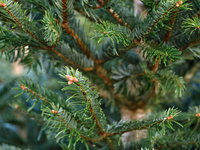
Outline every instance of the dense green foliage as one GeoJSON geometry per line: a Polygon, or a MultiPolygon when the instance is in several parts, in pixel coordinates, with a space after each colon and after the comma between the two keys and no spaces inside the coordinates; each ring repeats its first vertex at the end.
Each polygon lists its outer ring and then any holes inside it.
{"type": "MultiPolygon", "coordinates": [[[[200,40],[199,33],[199,22],[200,0],[189,1],[185,0],[144,0],[147,14],[142,20],[140,16],[134,16],[132,0],[96,0],[92,1],[84,0],[0,0],[0,53],[2,57],[12,62],[18,61],[27,68],[29,73],[22,78],[17,79],[12,76],[8,79],[0,76],[0,109],[0,145],[2,149],[72,149],[102,149],[106,150],[131,149],[192,149],[199,148],[200,131],[199,127],[200,117],[199,97],[200,93],[199,78],[199,52],[198,45],[200,40]],[[122,107],[134,113],[139,109],[145,110],[150,109],[152,113],[147,113],[144,118],[124,121],[120,119],[120,111],[122,107]],[[124,132],[146,130],[147,134],[128,143],[121,140],[124,132]],[[86,27],[77,20],[77,12],[90,19],[93,25],[91,30],[95,33],[86,33],[86,27]],[[26,130],[25,135],[19,133],[19,127],[26,130]]],[[[141,132],[137,133],[140,137],[141,132]]]]}

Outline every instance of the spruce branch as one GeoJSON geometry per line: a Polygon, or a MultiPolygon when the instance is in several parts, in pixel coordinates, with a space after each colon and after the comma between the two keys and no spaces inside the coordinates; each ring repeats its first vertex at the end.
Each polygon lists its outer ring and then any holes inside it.
{"type": "Polygon", "coordinates": [[[165,37],[165,42],[167,43],[171,36],[172,32],[175,22],[177,14],[179,11],[180,10],[175,10],[177,11],[173,11],[172,14],[172,18],[171,18],[169,23],[171,26],[170,25],[170,29],[171,30],[167,31],[167,33],[165,37]]]}
{"type": "Polygon", "coordinates": [[[141,27],[134,29],[136,35],[135,35],[137,39],[143,39],[152,31],[155,26],[160,21],[165,17],[172,11],[175,11],[180,9],[184,9],[184,4],[180,6],[177,7],[177,1],[163,1],[159,3],[158,9],[152,12],[151,15],[152,16],[147,16],[147,19],[146,17],[142,23],[143,25],[144,26],[140,26],[143,28],[139,28],[141,27]]]}
{"type": "Polygon", "coordinates": [[[173,61],[175,57],[180,59],[180,53],[181,55],[180,51],[172,46],[166,46],[162,44],[164,43],[157,44],[159,45],[153,45],[155,44],[148,45],[148,44],[144,42],[145,43],[143,43],[139,46],[143,48],[140,51],[144,50],[143,51],[143,56],[146,55],[145,58],[145,59],[149,60],[155,57],[154,62],[155,65],[158,59],[160,64],[162,59],[164,63],[166,65],[167,58],[168,58],[173,61]]]}
{"type": "MultiPolygon", "coordinates": [[[[65,113],[58,106],[55,106],[54,102],[59,101],[62,103],[63,103],[62,106],[63,107],[69,108],[65,106],[67,104],[64,104],[64,100],[53,93],[44,89],[43,88],[43,92],[42,92],[38,85],[36,86],[30,82],[32,82],[31,80],[27,81],[24,79],[19,81],[22,83],[20,85],[22,86],[20,86],[23,91],[23,92],[15,96],[17,97],[26,92],[30,94],[30,97],[26,100],[28,101],[35,97],[36,99],[38,98],[45,102],[46,103],[50,106],[51,106],[51,109],[47,108],[49,107],[42,106],[44,113],[43,113],[45,116],[46,112],[47,111],[48,111],[56,115],[62,122],[66,124],[69,129],[73,131],[74,129],[66,122],[64,118],[60,115],[65,113]],[[41,94],[40,96],[38,93],[39,91],[41,94]],[[60,111],[55,111],[55,110],[59,110],[60,111]],[[35,89],[35,91],[33,90],[31,89],[35,89]],[[50,99],[52,100],[47,100],[50,99]],[[53,103],[52,101],[53,99],[53,103]],[[37,90],[36,88],[37,87],[37,90]],[[52,109],[54,110],[51,110],[52,109]]],[[[94,141],[98,141],[105,137],[105,134],[104,136],[97,139],[95,139],[89,138],[83,135],[79,135],[83,138],[87,140],[94,141]]],[[[36,100],[34,104],[28,109],[28,112],[40,101],[36,100]]],[[[79,123],[85,126],[81,121],[76,119],[74,119],[79,123]]],[[[51,123],[50,125],[48,122],[47,127],[51,127],[51,123]]],[[[16,106],[17,109],[20,109],[18,108],[20,107],[16,106]]],[[[43,121],[48,121],[46,120],[45,120],[43,121]]]]}
{"type": "Polygon", "coordinates": [[[66,24],[62,24],[62,27],[65,29],[66,33],[75,38],[75,39],[77,43],[81,48],[88,58],[92,58],[94,62],[98,62],[98,60],[95,60],[92,55],[90,51],[89,51],[84,43],[78,36],[73,29],[71,29],[68,25],[68,23],[64,23],[66,24]]]}
{"type": "MultiPolygon", "coordinates": [[[[32,33],[32,32],[27,29],[24,28],[24,25],[20,22],[21,21],[17,19],[10,10],[10,8],[11,8],[13,5],[15,9],[16,6],[16,9],[20,11],[20,13],[22,13],[22,10],[20,10],[21,6],[21,5],[15,3],[11,6],[11,4],[14,2],[9,3],[8,3],[8,4],[5,8],[6,10],[9,14],[21,28],[25,30],[25,32],[26,32],[34,39],[42,45],[44,45],[39,48],[49,51],[50,51],[54,53],[59,57],[65,61],[76,67],[80,68],[80,69],[84,70],[84,68],[82,68],[74,63],[74,62],[71,61],[61,53],[59,52],[55,49],[55,45],[58,41],[58,35],[57,33],[59,32],[53,32],[56,33],[57,38],[54,45],[52,46],[45,45],[47,44],[41,41],[33,34],[32,33]]],[[[89,70],[90,72],[91,68],[87,69],[89,68],[85,68],[85,70],[89,70]]],[[[51,29],[51,25],[49,21],[49,23],[51,29]]],[[[11,10],[13,10],[13,8],[12,8],[11,10]]],[[[51,19],[53,19],[52,16],[51,19]]],[[[50,30],[46,31],[49,32],[49,31],[50,30]]],[[[49,39],[49,37],[46,38],[49,39]]],[[[23,14],[19,14],[21,15],[23,14]]],[[[38,47],[37,45],[36,47],[38,47]]]]}
{"type": "Polygon", "coordinates": [[[160,60],[160,58],[157,58],[156,63],[151,66],[151,71],[154,73],[156,73],[158,69],[160,60]]]}
{"type": "MultiPolygon", "coordinates": [[[[82,93],[82,96],[83,96],[87,104],[90,106],[88,108],[89,108],[91,114],[91,113],[97,127],[99,129],[100,132],[100,134],[104,134],[104,131],[101,126],[102,126],[102,123],[99,122],[99,119],[98,120],[97,113],[100,115],[104,116],[103,112],[101,110],[98,101],[96,105],[93,101],[94,101],[93,98],[97,98],[98,96],[97,94],[95,94],[96,91],[92,91],[89,89],[89,84],[88,81],[86,81],[87,79],[84,79],[84,80],[82,79],[83,81],[81,82],[81,79],[78,80],[79,81],[80,80],[80,82],[74,82],[77,85],[78,89],[80,89],[81,94],[82,93]],[[93,95],[93,98],[90,96],[93,95]],[[93,107],[96,107],[96,109],[93,108],[93,107]],[[89,98],[91,97],[92,99],[89,98]],[[98,108],[99,107],[99,108],[98,108]]],[[[72,76],[76,75],[76,77],[81,78],[82,75],[78,71],[75,71],[73,69],[70,71],[70,69],[66,67],[65,67],[65,72],[61,72],[62,74],[59,75],[63,78],[67,78],[65,77],[66,74],[72,76]],[[65,73],[67,73],[65,74],[65,73]]],[[[70,78],[67,79],[72,82],[70,78]]],[[[69,81],[68,84],[70,85],[69,81]]],[[[66,90],[66,88],[64,90],[66,90]]],[[[99,116],[100,117],[100,116],[99,116]]],[[[105,120],[104,120],[105,121],[105,120]]]]}
{"type": "Polygon", "coordinates": [[[44,34],[44,40],[46,41],[47,45],[55,47],[57,44],[58,43],[61,32],[60,26],[58,25],[56,21],[55,22],[52,14],[50,11],[45,11],[45,13],[44,17],[42,21],[44,24],[45,25],[44,30],[45,30],[43,34],[44,34]]]}
{"type": "MultiPolygon", "coordinates": [[[[198,16],[197,16],[193,18],[189,18],[185,19],[182,25],[183,30],[184,28],[184,33],[189,32],[191,33],[189,33],[190,35],[196,30],[198,30],[200,25],[198,16]]],[[[189,37],[190,39],[190,36],[189,37]]]]}
{"type": "Polygon", "coordinates": [[[200,39],[197,39],[193,41],[185,46],[181,47],[179,50],[179,51],[183,51],[183,50],[187,49],[187,48],[197,44],[200,42],[200,39]]]}
{"type": "Polygon", "coordinates": [[[117,44],[123,43],[124,47],[129,46],[131,43],[131,30],[124,28],[122,26],[111,23],[107,21],[102,21],[101,24],[97,23],[96,22],[96,26],[100,29],[98,30],[96,30],[96,35],[92,38],[99,38],[98,43],[103,39],[103,38],[108,37],[111,39],[114,49],[113,52],[113,56],[114,54],[118,55],[118,54],[115,47],[115,42],[116,40],[117,44]]]}
{"type": "Polygon", "coordinates": [[[6,6],[5,9],[15,22],[27,33],[34,39],[39,43],[44,46],[47,47],[47,45],[43,42],[40,40],[33,34],[27,29],[26,29],[24,24],[22,22],[26,21],[29,19],[25,16],[25,12],[22,11],[21,7],[22,6],[17,3],[13,3],[12,1],[8,0],[7,2],[6,0],[6,4],[5,2],[6,6]],[[18,13],[16,17],[13,13],[17,10],[18,10],[18,13]],[[23,18],[21,16],[25,17],[22,19],[19,18],[23,18]]]}
{"type": "Polygon", "coordinates": [[[104,0],[97,0],[101,6],[102,7],[104,7],[105,3],[104,4],[104,0]]]}
{"type": "Polygon", "coordinates": [[[69,22],[67,18],[68,14],[72,15],[73,13],[74,12],[70,9],[74,8],[71,6],[73,5],[73,1],[69,2],[65,0],[62,0],[62,5],[59,4],[59,2],[55,2],[55,4],[57,8],[56,11],[57,9],[57,13],[59,16],[62,11],[62,17],[61,17],[63,21],[62,21],[61,25],[64,30],[65,28],[66,33],[71,36],[74,37],[75,40],[80,47],[88,58],[92,58],[92,60],[96,63],[97,63],[101,60],[96,59],[93,57],[91,52],[85,44],[78,35],[79,34],[75,33],[75,29],[74,31],[69,25],[69,22]],[[73,8],[66,8],[68,7],[72,7],[73,8]]]}
{"type": "Polygon", "coordinates": [[[113,17],[115,19],[122,25],[129,29],[130,29],[130,27],[127,23],[127,22],[124,23],[122,19],[122,18],[119,17],[119,15],[117,15],[117,13],[112,10],[114,9],[109,8],[111,9],[106,9],[113,17]]]}
{"type": "Polygon", "coordinates": [[[67,6],[66,2],[68,2],[66,0],[62,0],[62,13],[63,23],[68,23],[67,14],[68,16],[67,10],[67,6]]]}
{"type": "Polygon", "coordinates": [[[110,125],[107,132],[108,132],[107,136],[111,136],[119,134],[121,134],[135,130],[140,130],[149,128],[157,125],[159,126],[163,126],[163,123],[167,123],[172,121],[180,112],[179,110],[173,108],[169,108],[167,111],[154,115],[151,116],[147,119],[142,120],[126,121],[122,121],[113,123],[111,126],[110,125]],[[153,118],[154,118],[154,120],[150,119],[153,118]]]}

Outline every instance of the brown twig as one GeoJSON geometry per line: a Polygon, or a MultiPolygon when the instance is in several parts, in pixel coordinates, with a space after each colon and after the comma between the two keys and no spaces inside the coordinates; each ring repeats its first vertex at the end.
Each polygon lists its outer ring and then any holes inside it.
{"type": "Polygon", "coordinates": [[[45,99],[41,96],[35,92],[28,88],[23,85],[19,86],[23,89],[21,90],[28,91],[30,93],[31,93],[38,97],[43,101],[47,103],[52,106],[52,105],[49,101],[45,99]]]}
{"type": "Polygon", "coordinates": [[[67,18],[68,14],[66,10],[67,9],[66,0],[62,0],[62,13],[63,23],[68,23],[68,19],[67,18]]]}
{"type": "Polygon", "coordinates": [[[115,19],[122,25],[123,25],[129,29],[130,29],[130,27],[126,22],[124,23],[120,17],[119,18],[119,14],[118,16],[117,13],[112,10],[114,9],[106,9],[113,17],[115,19]]]}
{"type": "Polygon", "coordinates": [[[156,73],[158,69],[159,65],[160,58],[157,58],[156,62],[153,66],[152,64],[151,71],[152,73],[156,73]]]}
{"type": "Polygon", "coordinates": [[[177,13],[180,11],[178,10],[175,11],[171,13],[173,13],[172,18],[170,21],[171,26],[169,27],[171,28],[170,31],[168,31],[165,37],[165,42],[167,43],[171,36],[171,32],[174,26],[175,21],[177,13]]]}

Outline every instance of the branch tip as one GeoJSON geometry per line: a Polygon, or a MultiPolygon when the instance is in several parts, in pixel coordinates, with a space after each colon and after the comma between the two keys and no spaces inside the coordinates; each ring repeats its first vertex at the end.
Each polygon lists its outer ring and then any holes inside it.
{"type": "Polygon", "coordinates": [[[0,7],[6,7],[7,6],[6,3],[4,3],[0,2],[0,7]]]}
{"type": "Polygon", "coordinates": [[[199,117],[200,117],[200,113],[198,113],[194,116],[199,117]]]}
{"type": "Polygon", "coordinates": [[[167,120],[169,120],[173,119],[173,115],[172,115],[168,117],[167,116],[167,120]]]}

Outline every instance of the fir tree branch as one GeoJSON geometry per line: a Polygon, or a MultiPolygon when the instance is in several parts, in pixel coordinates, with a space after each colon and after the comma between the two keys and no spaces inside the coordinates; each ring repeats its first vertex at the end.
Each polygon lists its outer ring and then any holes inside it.
{"type": "Polygon", "coordinates": [[[155,73],[158,69],[160,58],[157,58],[156,63],[151,66],[151,69],[152,73],[155,73]]]}
{"type": "MultiPolygon", "coordinates": [[[[146,99],[147,100],[148,100],[156,94],[156,86],[157,80],[156,82],[153,78],[152,81],[153,79],[153,87],[151,92],[146,99]]],[[[158,70],[160,57],[159,58],[158,57],[155,65],[154,63],[151,67],[151,69],[152,73],[156,73],[157,71],[158,70]]]]}
{"type": "Polygon", "coordinates": [[[147,31],[144,35],[141,36],[142,39],[146,37],[151,31],[154,27],[156,24],[157,26],[157,23],[165,17],[174,7],[172,7],[168,9],[165,13],[166,14],[164,14],[156,21],[154,23],[147,31]]]}
{"type": "Polygon", "coordinates": [[[106,0],[107,1],[103,3],[106,5],[110,0],[106,0]]]}
{"type": "MultiPolygon", "coordinates": [[[[65,57],[59,52],[54,49],[55,45],[53,47],[49,46],[48,46],[33,35],[28,29],[24,29],[23,25],[11,12],[8,8],[8,7],[5,8],[6,10],[9,14],[21,28],[25,30],[29,35],[37,41],[45,47],[42,48],[41,46],[41,49],[48,50],[49,50],[55,53],[56,55],[72,65],[81,69],[83,70],[85,70],[76,65],[71,61],[65,57]]],[[[91,71],[91,69],[94,70],[91,68],[85,68],[86,70],[91,71]]]]}
{"type": "Polygon", "coordinates": [[[120,17],[119,18],[119,14],[118,16],[117,13],[112,10],[114,9],[109,8],[111,9],[106,9],[112,16],[112,17],[118,21],[121,25],[123,25],[129,29],[130,29],[130,28],[129,24],[128,26],[126,22],[124,23],[120,17]]]}
{"type": "MultiPolygon", "coordinates": [[[[33,94],[37,97],[39,98],[46,103],[53,107],[53,104],[51,102],[40,95],[38,94],[34,91],[29,88],[24,86],[24,85],[19,86],[26,92],[32,93],[33,94]]],[[[25,114],[29,116],[30,117],[31,117],[35,118],[36,122],[37,120],[38,122],[43,124],[45,122],[40,120],[39,120],[30,114],[23,110],[18,106],[16,104],[15,108],[21,111],[25,114]]],[[[57,116],[58,116],[59,119],[68,126],[70,130],[73,130],[72,126],[71,128],[69,124],[67,124],[65,120],[56,112],[57,113],[53,113],[57,116]]],[[[85,136],[81,135],[81,137],[87,140],[94,141],[92,140],[97,141],[102,140],[103,137],[101,137],[98,139],[94,139],[88,138],[85,136]]],[[[83,125],[85,124],[79,120],[76,118],[75,118],[77,122],[83,125]]],[[[87,126],[86,128],[88,128],[87,126]]]]}
{"type": "Polygon", "coordinates": [[[63,12],[63,19],[62,26],[62,28],[65,29],[66,33],[71,36],[74,37],[77,43],[83,51],[87,57],[88,58],[93,58],[91,59],[95,62],[93,63],[99,63],[99,61],[101,62],[100,60],[96,59],[93,57],[91,52],[90,51],[86,46],[79,36],[76,34],[74,30],[70,28],[68,23],[69,23],[66,17],[64,17],[65,16],[67,15],[66,8],[67,8],[66,4],[66,0],[62,0],[62,4],[63,10],[62,8],[63,12]]]}
{"type": "Polygon", "coordinates": [[[71,61],[67,58],[61,53],[56,50],[53,48],[49,50],[53,52],[57,55],[57,56],[61,58],[72,65],[82,70],[87,71],[91,71],[95,68],[92,67],[84,68],[82,68],[74,63],[74,62],[71,61]]]}
{"type": "Polygon", "coordinates": [[[106,137],[106,141],[111,150],[116,150],[116,149],[113,145],[111,140],[109,139],[111,138],[106,137]]]}
{"type": "MultiPolygon", "coordinates": [[[[161,3],[160,1],[160,5],[159,8],[162,8],[157,10],[154,12],[155,14],[151,14],[154,16],[148,17],[144,20],[143,25],[146,26],[142,28],[143,32],[139,33],[137,36],[140,40],[145,38],[153,29],[157,24],[160,21],[166,16],[173,10],[177,9],[180,5],[174,1],[172,3],[169,1],[165,1],[167,2],[162,1],[161,3]],[[155,18],[154,20],[155,16],[154,15],[156,15],[156,20],[155,18]],[[176,5],[178,4],[178,7],[176,5]],[[145,25],[146,24],[148,25],[145,25]]],[[[136,29],[139,30],[141,29],[136,29]]]]}
{"type": "Polygon", "coordinates": [[[146,129],[150,127],[154,126],[161,123],[167,119],[163,119],[163,120],[158,121],[152,124],[140,127],[132,128],[134,129],[129,129],[119,133],[118,132],[114,133],[108,133],[107,136],[112,136],[125,133],[127,132],[139,130],[146,129]]]}
{"type": "MultiPolygon", "coordinates": [[[[119,18],[119,14],[118,16],[117,13],[112,10],[114,9],[106,9],[112,16],[113,18],[117,20],[120,24],[125,26],[126,27],[130,29],[130,25],[129,27],[126,22],[125,24],[120,17],[119,18]]],[[[105,5],[110,1],[108,0],[105,2],[103,1],[105,0],[98,0],[98,1],[100,5],[100,7],[104,7],[104,5],[105,5]]]]}
{"type": "Polygon", "coordinates": [[[23,90],[27,92],[31,93],[42,100],[43,101],[50,105],[52,105],[49,101],[45,99],[34,91],[32,91],[32,90],[28,88],[23,85],[20,86],[22,89],[23,90]]]}
{"type": "Polygon", "coordinates": [[[48,47],[47,45],[34,36],[28,29],[24,29],[23,25],[12,13],[8,8],[7,6],[6,8],[5,8],[8,13],[15,21],[21,28],[25,30],[25,32],[26,32],[33,38],[38,42],[43,45],[43,46],[48,47]]]}
{"type": "Polygon", "coordinates": [[[167,43],[170,38],[172,33],[171,33],[173,29],[176,17],[176,16],[179,11],[180,10],[177,10],[172,12],[173,14],[171,19],[169,23],[171,24],[170,29],[171,27],[170,31],[167,31],[167,33],[165,37],[165,42],[167,43]]]}
{"type": "Polygon", "coordinates": [[[104,0],[97,0],[102,8],[103,6],[104,8],[105,2],[104,4],[104,0]]]}
{"type": "Polygon", "coordinates": [[[179,51],[183,51],[181,50],[187,49],[187,48],[197,44],[200,42],[200,39],[196,39],[198,40],[193,41],[187,45],[180,48],[179,51]]]}
{"type": "Polygon", "coordinates": [[[64,23],[66,24],[62,24],[62,26],[66,31],[66,33],[73,37],[75,37],[75,39],[77,43],[81,48],[85,54],[88,58],[92,58],[94,62],[98,62],[98,60],[94,59],[90,51],[89,51],[84,43],[78,36],[75,32],[74,30],[69,27],[68,23],[64,23]]]}
{"type": "Polygon", "coordinates": [[[105,133],[101,127],[98,119],[96,116],[95,112],[92,106],[90,99],[86,96],[86,92],[83,88],[79,83],[76,83],[79,87],[82,93],[85,98],[86,102],[89,103],[90,106],[89,107],[91,113],[95,122],[96,122],[96,125],[99,130],[101,135],[104,135],[105,133]]]}
{"type": "Polygon", "coordinates": [[[65,23],[69,23],[68,22],[67,16],[68,14],[66,10],[67,10],[66,0],[62,0],[62,16],[64,25],[65,23]]]}
{"type": "MultiPolygon", "coordinates": [[[[42,48],[41,46],[41,49],[49,50],[56,54],[56,55],[72,65],[83,70],[85,70],[90,71],[94,69],[92,68],[83,68],[83,69],[78,66],[68,59],[54,48],[56,45],[50,46],[48,46],[33,35],[28,29],[24,29],[23,24],[12,14],[10,10],[6,7],[5,10],[6,8],[6,10],[9,14],[21,28],[25,30],[29,35],[37,41],[45,47],[42,48]]],[[[82,45],[83,45],[83,42],[79,39],[81,38],[78,38],[80,44],[80,40],[82,45]]],[[[58,39],[57,40],[58,42],[58,39]]]]}

